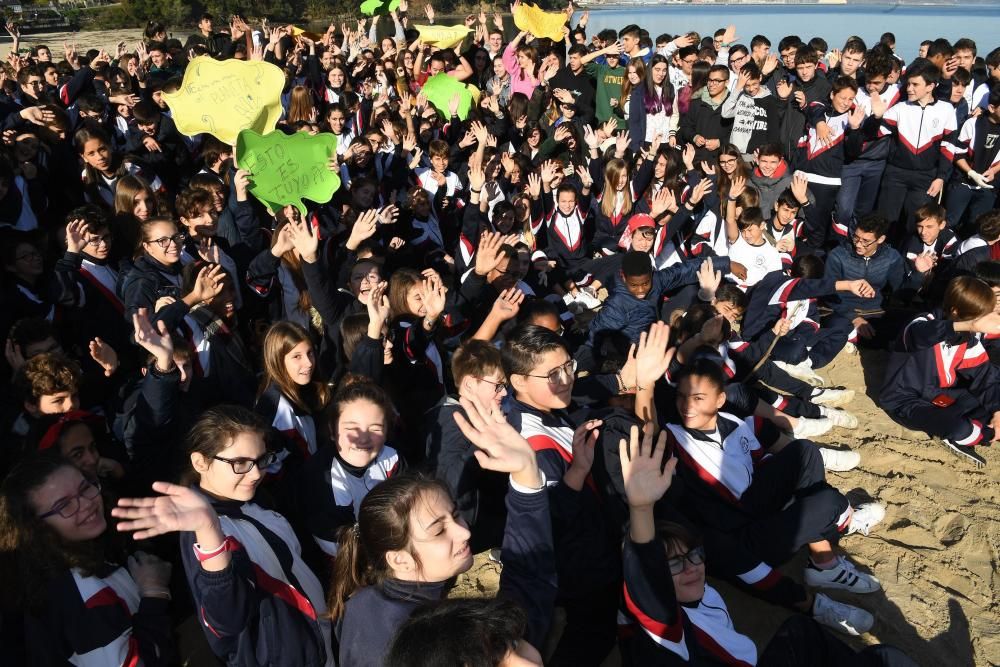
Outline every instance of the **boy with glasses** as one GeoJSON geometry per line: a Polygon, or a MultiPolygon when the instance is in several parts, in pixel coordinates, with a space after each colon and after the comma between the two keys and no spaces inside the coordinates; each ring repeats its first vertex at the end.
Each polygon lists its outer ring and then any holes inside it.
{"type": "Polygon", "coordinates": [[[827,301],[837,317],[830,320],[839,323],[849,321],[850,325],[837,327],[842,329],[841,345],[849,343],[853,346],[860,339],[891,340],[897,332],[894,327],[902,322],[887,316],[883,308],[883,291],[887,288],[892,292],[919,288],[924,276],[916,270],[908,274],[903,257],[893,248],[885,244],[890,221],[875,212],[859,220],[849,240],[831,251],[826,261],[825,277],[834,281],[865,280],[874,290],[874,296],[866,297],[841,292],[827,301]]]}
{"type": "Polygon", "coordinates": [[[713,162],[717,156],[723,142],[728,139],[732,125],[732,119],[723,119],[721,110],[723,104],[729,95],[728,84],[730,77],[728,68],[723,65],[713,65],[709,70],[706,87],[691,99],[688,112],[682,115],[678,135],[679,143],[692,143],[695,147],[695,164],[705,161],[713,162]]]}
{"type": "Polygon", "coordinates": [[[574,420],[569,413],[575,379],[576,365],[562,339],[553,332],[535,325],[522,325],[509,338],[502,351],[503,365],[514,391],[508,415],[509,422],[534,449],[539,468],[543,472],[550,505],[559,587],[558,605],[565,607],[567,624],[549,664],[574,665],[601,663],[615,643],[617,609],[620,587],[619,530],[607,521],[597,486],[590,474],[601,420],[574,420]]]}
{"type": "Polygon", "coordinates": [[[452,375],[458,396],[448,395],[428,413],[426,423],[426,449],[427,463],[435,477],[447,485],[455,502],[455,508],[472,532],[470,543],[474,553],[501,546],[506,518],[505,500],[508,475],[482,469],[474,455],[477,449],[459,429],[455,420],[455,413],[465,414],[458,399],[475,397],[482,405],[500,407],[507,395],[507,382],[499,350],[488,342],[474,339],[467,341],[454,352],[451,362],[452,375]]]}

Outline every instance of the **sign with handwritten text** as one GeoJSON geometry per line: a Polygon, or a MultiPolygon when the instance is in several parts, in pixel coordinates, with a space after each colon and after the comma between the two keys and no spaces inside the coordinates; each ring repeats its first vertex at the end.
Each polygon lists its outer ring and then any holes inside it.
{"type": "Polygon", "coordinates": [[[209,133],[229,145],[234,145],[241,130],[251,129],[260,134],[265,134],[273,130],[282,113],[280,96],[285,82],[284,74],[277,66],[261,61],[243,61],[232,59],[221,62],[207,56],[201,56],[192,60],[185,72],[181,88],[175,93],[163,93],[178,130],[188,136],[204,133],[209,133]]]}
{"type": "Polygon", "coordinates": [[[236,144],[236,160],[239,167],[250,173],[250,192],[270,209],[276,212],[286,205],[295,205],[305,217],[305,206],[302,200],[307,199],[320,204],[328,203],[340,185],[340,177],[328,167],[330,158],[336,154],[336,137],[328,132],[315,135],[301,132],[290,135],[279,132],[262,135],[252,130],[244,130],[239,133],[236,144]]]}

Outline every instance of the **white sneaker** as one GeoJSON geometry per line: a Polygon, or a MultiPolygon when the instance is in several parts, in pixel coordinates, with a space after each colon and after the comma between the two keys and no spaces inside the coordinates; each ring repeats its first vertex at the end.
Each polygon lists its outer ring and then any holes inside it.
{"type": "Polygon", "coordinates": [[[841,450],[818,447],[824,466],[825,470],[837,472],[845,472],[853,469],[858,466],[861,460],[861,454],[850,450],[841,450]]]}
{"type": "Polygon", "coordinates": [[[845,405],[851,402],[855,395],[855,391],[850,389],[828,388],[815,388],[812,393],[809,399],[813,404],[824,405],[830,407],[835,407],[845,405]]]}
{"type": "Polygon", "coordinates": [[[779,361],[774,361],[775,366],[781,369],[791,376],[813,386],[820,387],[824,386],[825,380],[812,369],[811,359],[807,358],[803,361],[795,364],[779,361]]]}
{"type": "Polygon", "coordinates": [[[886,512],[885,507],[878,503],[872,502],[859,505],[858,507],[854,507],[846,535],[850,535],[859,532],[867,537],[872,529],[884,519],[886,512]]]}
{"type": "Polygon", "coordinates": [[[810,560],[807,564],[804,573],[805,583],[811,587],[837,589],[863,594],[871,593],[881,589],[880,582],[874,576],[860,571],[854,565],[842,556],[837,556],[837,566],[830,569],[821,569],[815,566],[810,560]]]}
{"type": "Polygon", "coordinates": [[[858,355],[858,350],[856,344],[851,342],[847,342],[842,350],[847,354],[852,355],[858,355]]]}
{"type": "Polygon", "coordinates": [[[601,301],[596,296],[591,294],[589,290],[585,288],[580,288],[575,296],[575,302],[583,305],[585,309],[592,310],[601,306],[601,301]]]}
{"type": "Polygon", "coordinates": [[[843,409],[834,408],[821,405],[820,409],[822,416],[828,418],[833,422],[835,426],[848,429],[856,429],[859,424],[857,417],[843,409]]]}
{"type": "Polygon", "coordinates": [[[812,616],[817,622],[843,634],[858,636],[869,631],[874,623],[874,617],[868,612],[860,608],[835,601],[823,594],[816,592],[812,612],[812,616]]]}
{"type": "Polygon", "coordinates": [[[823,417],[815,419],[805,418],[801,417],[797,419],[797,425],[792,429],[792,434],[795,439],[807,439],[820,436],[830,431],[834,425],[830,419],[823,417]]]}

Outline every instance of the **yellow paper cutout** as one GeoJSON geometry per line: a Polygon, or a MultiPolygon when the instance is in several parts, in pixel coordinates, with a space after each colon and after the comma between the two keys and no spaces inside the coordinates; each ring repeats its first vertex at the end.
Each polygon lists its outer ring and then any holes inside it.
{"type": "Polygon", "coordinates": [[[516,27],[539,38],[548,38],[557,42],[563,40],[563,30],[567,21],[566,14],[562,12],[546,12],[535,5],[522,2],[513,10],[513,19],[516,27]]]}
{"type": "Polygon", "coordinates": [[[471,31],[471,29],[463,25],[446,26],[430,25],[415,25],[414,28],[417,29],[420,35],[420,40],[429,45],[436,46],[441,49],[448,49],[460,44],[471,31]]]}
{"type": "Polygon", "coordinates": [[[189,137],[208,132],[228,145],[235,145],[240,130],[252,129],[260,134],[267,134],[273,130],[282,113],[281,94],[285,81],[284,73],[275,65],[261,61],[243,61],[234,59],[218,61],[208,56],[200,56],[189,62],[179,92],[164,95],[178,130],[189,137]]]}
{"type": "Polygon", "coordinates": [[[293,25],[294,26],[290,26],[292,37],[298,37],[299,35],[303,35],[307,38],[315,42],[319,42],[323,39],[323,35],[310,31],[308,31],[293,25]]]}

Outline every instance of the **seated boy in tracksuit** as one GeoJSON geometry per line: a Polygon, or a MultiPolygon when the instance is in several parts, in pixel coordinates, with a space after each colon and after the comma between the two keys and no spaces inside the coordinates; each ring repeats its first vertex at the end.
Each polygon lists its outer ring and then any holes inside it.
{"type": "Polygon", "coordinates": [[[774,346],[769,358],[791,375],[812,384],[822,386],[823,380],[815,373],[815,369],[824,367],[836,356],[843,344],[837,340],[838,327],[827,324],[820,328],[817,299],[833,295],[839,291],[862,297],[875,293],[865,279],[835,280],[824,276],[824,265],[821,259],[813,255],[803,255],[793,262],[788,275],[781,272],[772,272],[748,293],[749,301],[741,333],[746,340],[754,341],[767,332],[780,318],[789,320],[789,330],[774,346]]]}
{"type": "Polygon", "coordinates": [[[539,326],[526,324],[513,331],[502,349],[504,369],[515,394],[508,411],[508,420],[532,446],[546,481],[550,504],[559,586],[559,605],[566,608],[567,624],[549,664],[567,665],[600,664],[615,644],[618,595],[620,583],[620,529],[606,520],[597,487],[590,473],[600,420],[574,421],[568,413],[575,379],[576,364],[559,335],[539,326]]]}
{"type": "MultiPolygon", "coordinates": [[[[958,246],[958,240],[955,234],[948,226],[946,209],[936,202],[929,202],[915,211],[916,231],[907,238],[902,249],[908,272],[918,271],[924,276],[923,283],[915,290],[923,296],[925,301],[937,301],[945,285],[936,290],[934,283],[942,282],[936,279],[947,274],[949,265],[958,246]]],[[[915,293],[900,294],[905,301],[911,300],[915,293]]]]}
{"type": "Polygon", "coordinates": [[[883,386],[878,397],[879,405],[896,421],[906,427],[941,438],[948,447],[978,465],[985,465],[985,460],[974,449],[996,440],[1000,427],[1000,369],[991,362],[981,340],[981,336],[1000,334],[1000,316],[996,312],[996,295],[986,282],[971,276],[958,276],[950,282],[945,292],[940,312],[921,314],[908,324],[892,348],[883,386]]]}
{"type": "Polygon", "coordinates": [[[834,281],[865,280],[875,292],[864,296],[839,292],[826,300],[837,317],[825,322],[823,326],[839,332],[831,344],[834,356],[848,343],[855,344],[860,339],[872,339],[891,340],[898,332],[897,325],[902,325],[891,318],[883,318],[883,290],[895,292],[902,288],[912,288],[922,283],[923,275],[918,271],[908,272],[902,257],[896,250],[885,244],[890,223],[881,213],[872,213],[860,219],[848,241],[833,249],[826,258],[825,277],[834,281]]]}
{"type": "Polygon", "coordinates": [[[817,446],[806,440],[794,440],[785,444],[759,442],[750,421],[720,411],[726,402],[725,375],[719,365],[706,357],[689,362],[677,378],[677,422],[667,424],[668,445],[678,460],[677,473],[685,488],[680,510],[704,532],[708,560],[715,562],[717,574],[740,582],[767,599],[814,615],[816,620],[838,631],[856,635],[869,630],[874,618],[862,609],[843,605],[828,614],[817,600],[826,596],[812,596],[773,568],[786,562],[804,546],[810,551],[803,578],[807,586],[870,593],[881,589],[878,581],[833,552],[841,536],[859,531],[865,534],[884,517],[884,508],[874,502],[852,509],[846,497],[827,483],[817,446]]]}
{"type": "MultiPolygon", "coordinates": [[[[505,501],[508,475],[482,469],[474,455],[476,448],[463,434],[455,422],[454,414],[464,412],[456,396],[448,395],[427,413],[426,432],[426,462],[435,477],[445,483],[455,501],[455,507],[468,526],[472,534],[470,542],[475,553],[501,546],[506,518],[505,501]]],[[[499,350],[486,341],[472,339],[467,341],[454,352],[451,362],[452,375],[459,397],[477,397],[482,404],[499,406],[507,394],[507,385],[499,350]]]]}

